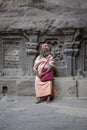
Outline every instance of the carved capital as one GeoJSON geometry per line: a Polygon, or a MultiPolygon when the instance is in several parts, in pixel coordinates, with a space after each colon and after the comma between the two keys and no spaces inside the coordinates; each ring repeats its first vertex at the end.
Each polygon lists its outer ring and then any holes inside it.
{"type": "Polygon", "coordinates": [[[78,54],[79,50],[80,49],[73,49],[73,55],[76,56],[78,54]]]}
{"type": "Polygon", "coordinates": [[[73,52],[73,49],[65,49],[64,52],[67,56],[72,56],[73,52]]]}
{"type": "Polygon", "coordinates": [[[73,42],[65,42],[64,44],[67,50],[68,49],[72,49],[73,45],[73,42]]]}
{"type": "Polygon", "coordinates": [[[63,29],[63,33],[65,37],[65,41],[73,41],[73,36],[75,32],[75,29],[63,29]]]}
{"type": "Polygon", "coordinates": [[[75,31],[75,29],[63,29],[62,32],[63,30],[63,34],[68,35],[73,35],[75,31]]]}
{"type": "Polygon", "coordinates": [[[31,49],[26,49],[26,53],[29,54],[37,54],[37,50],[31,49]]]}
{"type": "Polygon", "coordinates": [[[26,44],[26,53],[29,54],[37,54],[38,51],[36,50],[37,46],[37,43],[33,43],[28,42],[24,43],[26,44]]]}
{"type": "Polygon", "coordinates": [[[26,48],[31,49],[36,49],[38,44],[37,43],[33,43],[28,42],[24,43],[26,44],[26,48]]]}
{"type": "Polygon", "coordinates": [[[79,44],[80,46],[80,41],[75,41],[73,44],[73,48],[78,48],[79,44]]]}

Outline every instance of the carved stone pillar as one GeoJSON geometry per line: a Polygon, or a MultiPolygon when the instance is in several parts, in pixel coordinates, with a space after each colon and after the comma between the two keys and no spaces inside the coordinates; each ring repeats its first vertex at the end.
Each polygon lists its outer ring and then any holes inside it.
{"type": "Polygon", "coordinates": [[[36,49],[38,44],[37,43],[33,43],[27,42],[25,43],[26,45],[26,51],[28,59],[28,76],[33,76],[33,62],[35,58],[38,51],[36,49]]]}
{"type": "Polygon", "coordinates": [[[65,37],[65,44],[64,42],[65,48],[64,52],[66,56],[67,71],[67,76],[72,76],[76,74],[76,56],[78,53],[78,49],[79,41],[75,41],[77,40],[78,33],[79,35],[78,30],[72,29],[67,29],[63,30],[65,37]]]}
{"type": "Polygon", "coordinates": [[[74,42],[66,42],[65,45],[66,48],[64,52],[66,55],[67,69],[67,75],[69,76],[73,75],[72,76],[76,74],[76,57],[79,51],[78,47],[80,42],[76,41],[74,42]]]}
{"type": "Polygon", "coordinates": [[[0,39],[0,76],[4,75],[3,74],[2,69],[3,71],[3,45],[1,37],[0,39]]]}
{"type": "Polygon", "coordinates": [[[73,69],[72,67],[73,72],[72,70],[73,73],[72,74],[73,76],[76,75],[77,67],[76,60],[76,56],[77,56],[79,51],[78,47],[80,43],[80,41],[75,41],[73,44],[73,48],[72,46],[73,50],[73,58],[72,56],[73,60],[72,58],[73,62],[72,60],[72,65],[73,69]]]}
{"type": "Polygon", "coordinates": [[[73,43],[69,42],[65,42],[65,44],[66,50],[65,48],[64,52],[66,56],[66,60],[67,68],[67,76],[71,76],[72,74],[72,60],[73,48],[72,50],[73,43]]]}

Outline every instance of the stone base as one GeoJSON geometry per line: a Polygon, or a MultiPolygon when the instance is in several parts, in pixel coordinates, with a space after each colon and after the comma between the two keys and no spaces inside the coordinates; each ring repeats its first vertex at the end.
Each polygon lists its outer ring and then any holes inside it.
{"type": "Polygon", "coordinates": [[[54,83],[55,83],[55,87],[56,87],[58,92],[58,96],[59,98],[64,97],[76,97],[76,80],[73,80],[73,78],[55,78],[54,83]]]}
{"type": "Polygon", "coordinates": [[[83,98],[87,97],[87,78],[83,78],[85,79],[78,79],[78,96],[81,97],[85,97],[83,98]]]}
{"type": "Polygon", "coordinates": [[[0,94],[3,94],[1,95],[6,94],[16,95],[17,93],[17,86],[16,79],[0,79],[0,94]]]}
{"type": "Polygon", "coordinates": [[[34,78],[32,79],[21,79],[17,81],[17,95],[28,96],[29,95],[30,96],[35,95],[34,86],[34,78]]]}
{"type": "MultiPolygon", "coordinates": [[[[87,97],[87,79],[74,79],[71,77],[72,78],[68,77],[66,78],[54,78],[54,84],[58,92],[58,96],[59,98],[66,97],[66,98],[69,97],[69,98],[72,97],[70,98],[80,97],[78,98],[83,97],[87,97]]],[[[5,90],[5,96],[6,94],[10,95],[14,95],[29,96],[35,96],[34,83],[34,76],[33,78],[29,78],[13,79],[0,79],[0,95],[3,95],[3,90],[4,88],[8,90],[5,90]]]]}

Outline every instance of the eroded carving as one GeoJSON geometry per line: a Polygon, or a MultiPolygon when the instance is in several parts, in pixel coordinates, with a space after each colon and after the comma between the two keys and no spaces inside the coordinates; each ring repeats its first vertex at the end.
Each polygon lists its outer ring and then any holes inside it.
{"type": "MultiPolygon", "coordinates": [[[[0,33],[1,39],[2,37],[3,44],[1,44],[0,49],[0,57],[2,60],[0,61],[1,67],[0,75],[2,76],[3,74],[2,72],[4,68],[9,69],[13,68],[15,69],[19,68],[24,71],[24,74],[25,76],[27,71],[28,73],[28,75],[32,75],[33,65],[33,63],[36,57],[39,52],[39,48],[38,48],[42,41],[43,43],[44,41],[51,45],[52,49],[51,53],[53,56],[55,60],[55,72],[56,72],[55,76],[70,76],[77,75],[78,72],[80,76],[80,72],[77,71],[82,70],[84,73],[87,72],[87,44],[86,46],[87,40],[87,34],[86,30],[84,36],[82,32],[80,29],[75,29],[70,30],[68,29],[64,29],[64,34],[62,33],[56,33],[60,35],[55,35],[48,33],[44,35],[39,34],[39,35],[35,33],[30,33],[28,30],[22,31],[23,30],[14,32],[13,31],[5,32],[5,31],[0,33]],[[80,59],[81,56],[81,61],[80,59]],[[80,62],[79,64],[77,63],[80,62]],[[64,39],[65,37],[65,41],[64,39]],[[84,40],[85,38],[85,42],[84,40]],[[24,62],[23,60],[24,58],[24,62]],[[24,63],[25,62],[27,63],[24,63]]],[[[86,73],[85,75],[87,75],[86,73]]]]}

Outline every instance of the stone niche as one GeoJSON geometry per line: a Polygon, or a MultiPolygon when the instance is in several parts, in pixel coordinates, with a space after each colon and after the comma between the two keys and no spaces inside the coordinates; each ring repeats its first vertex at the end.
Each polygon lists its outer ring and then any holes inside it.
{"type": "Polygon", "coordinates": [[[0,57],[1,59],[0,64],[0,69],[1,67],[0,72],[1,72],[0,75],[4,77],[5,75],[5,77],[8,76],[14,77],[18,76],[18,74],[21,68],[20,65],[21,67],[20,60],[20,56],[21,56],[20,54],[21,50],[20,52],[21,48],[21,37],[14,33],[14,35],[12,32],[6,33],[8,32],[2,32],[1,35],[0,40],[1,38],[0,47],[0,57]]]}
{"type": "Polygon", "coordinates": [[[38,52],[36,48],[37,48],[37,42],[36,44],[37,39],[37,35],[33,34],[31,36],[29,32],[27,35],[26,31],[18,31],[20,30],[16,31],[17,32],[13,31],[5,32],[4,31],[0,33],[0,60],[1,58],[0,63],[0,76],[4,78],[4,77],[7,78],[5,77],[14,78],[20,78],[26,76],[33,76],[33,63],[37,54],[37,52],[38,52]]]}
{"type": "Polygon", "coordinates": [[[34,60],[39,53],[39,47],[41,43],[45,41],[49,43],[50,44],[52,48],[51,53],[53,56],[55,60],[55,70],[54,68],[55,77],[68,77],[75,76],[86,77],[87,75],[87,30],[85,29],[75,29],[69,28],[71,29],[60,29],[55,31],[57,32],[51,32],[51,34],[48,30],[45,34],[37,33],[33,33],[26,31],[18,30],[15,32],[16,31],[2,32],[0,34],[0,60],[0,76],[3,77],[10,76],[11,78],[16,77],[22,77],[26,76],[30,77],[34,76],[33,69],[34,60]]]}
{"type": "Polygon", "coordinates": [[[3,48],[3,54],[4,58],[3,56],[4,60],[4,68],[18,68],[19,66],[19,43],[15,42],[14,44],[13,41],[8,42],[10,41],[4,41],[3,48]]]}

